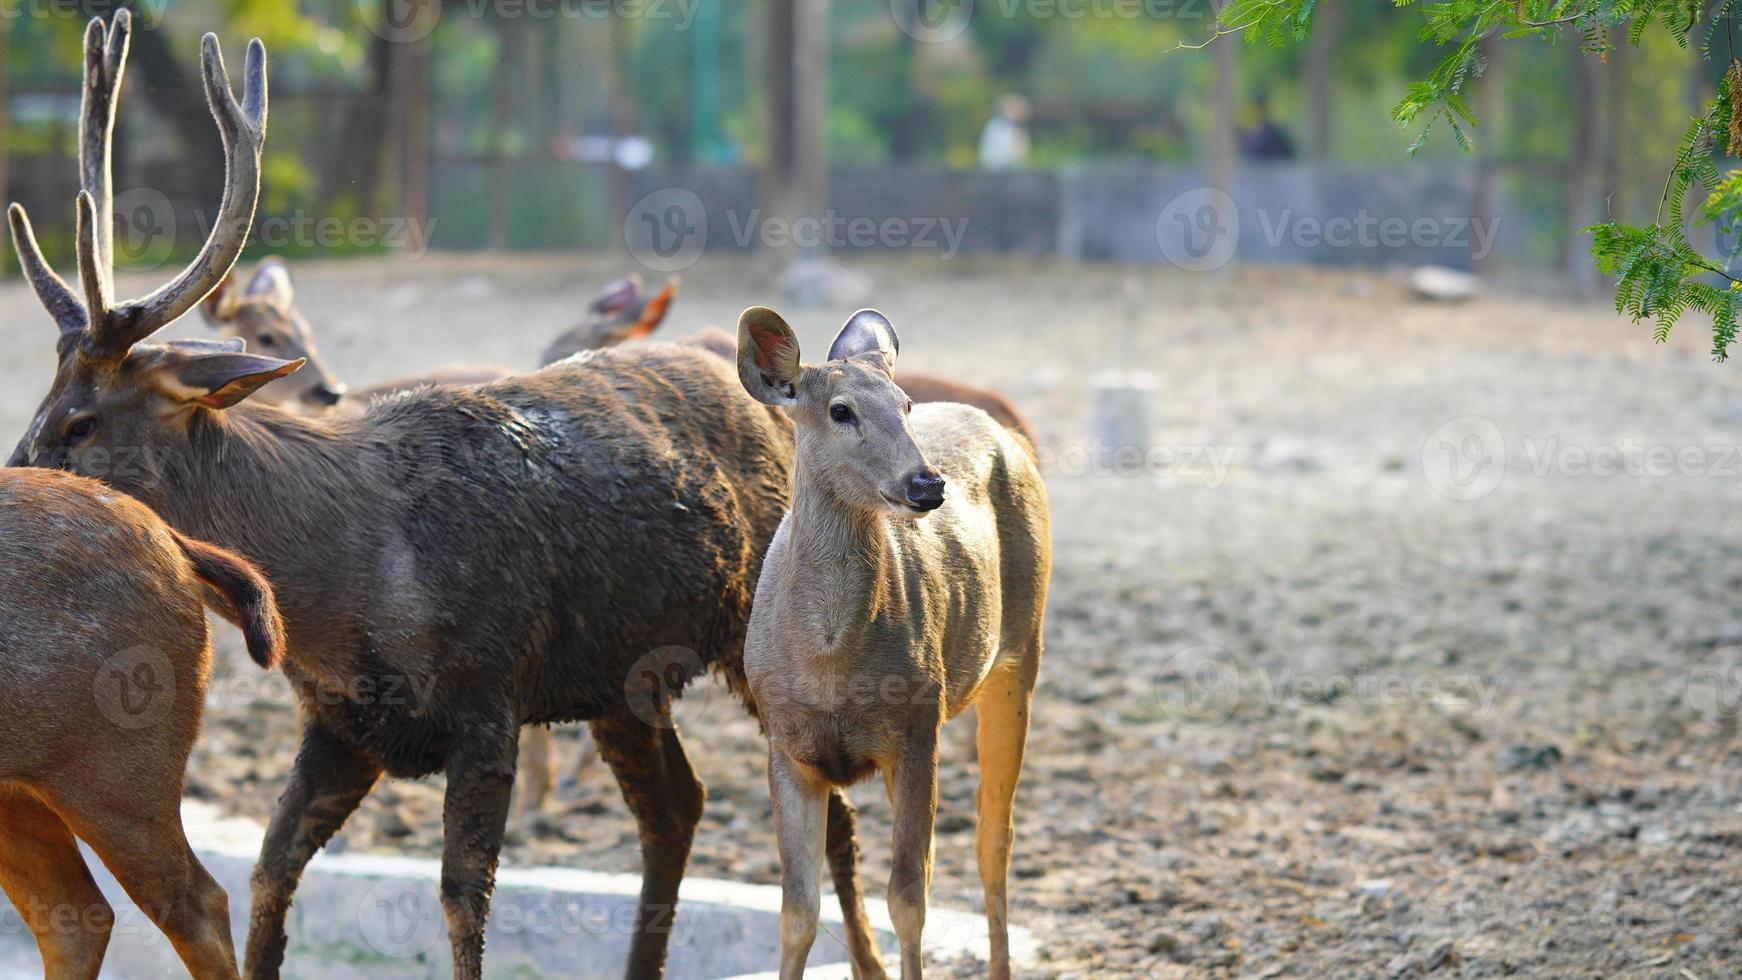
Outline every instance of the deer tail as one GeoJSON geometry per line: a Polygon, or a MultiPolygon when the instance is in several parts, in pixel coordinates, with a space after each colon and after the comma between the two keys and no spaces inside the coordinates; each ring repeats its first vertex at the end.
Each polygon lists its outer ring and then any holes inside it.
{"type": "Polygon", "coordinates": [[[272,669],[282,660],[286,644],[285,629],[270,583],[252,563],[228,551],[172,532],[178,545],[191,564],[197,576],[229,600],[251,656],[262,668],[272,669]]]}

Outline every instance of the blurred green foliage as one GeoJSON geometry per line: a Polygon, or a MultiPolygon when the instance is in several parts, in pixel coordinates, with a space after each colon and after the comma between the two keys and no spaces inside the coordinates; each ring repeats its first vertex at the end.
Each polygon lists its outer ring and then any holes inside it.
{"type": "MultiPolygon", "coordinates": [[[[1087,161],[1187,162],[1202,159],[1216,126],[1215,60],[1177,51],[1206,41],[1217,28],[1209,0],[976,0],[960,34],[924,42],[903,29],[891,10],[932,0],[828,0],[831,38],[827,135],[833,159],[854,165],[903,164],[974,167],[981,132],[1001,97],[1019,93],[1032,104],[1030,168],[1057,168],[1087,161]]],[[[564,196],[559,172],[534,169],[622,126],[649,140],[655,159],[676,163],[756,165],[766,157],[767,0],[610,3],[606,0],[447,0],[430,43],[433,159],[478,164],[500,152],[521,159],[510,207],[578,228],[608,209],[597,188],[564,196]],[[508,72],[507,112],[498,89],[499,72],[508,72]],[[613,105],[611,78],[628,89],[613,105]]],[[[215,28],[234,57],[244,37],[257,33],[271,50],[274,100],[263,211],[351,215],[393,200],[393,177],[364,193],[333,177],[332,159],[352,136],[331,118],[346,98],[381,98],[380,43],[363,16],[394,0],[139,0],[132,6],[192,75],[200,32],[215,28]]],[[[1441,0],[1435,3],[1349,8],[1329,71],[1329,163],[1366,167],[1407,166],[1405,154],[1431,117],[1456,123],[1469,108],[1463,81],[1477,86],[1477,62],[1445,60],[1478,57],[1458,23],[1516,35],[1499,24],[1511,10],[1592,11],[1598,28],[1618,30],[1647,16],[1662,27],[1693,0],[1441,0]]],[[[1508,38],[1482,133],[1484,160],[1527,163],[1547,173],[1573,153],[1573,58],[1594,38],[1571,24],[1508,38]]],[[[1655,211],[1665,160],[1652,149],[1677,142],[1692,106],[1687,91],[1689,53],[1676,30],[1654,29],[1629,48],[1627,74],[1609,111],[1627,134],[1617,164],[1623,186],[1609,203],[1617,220],[1648,220],[1655,211]]],[[[1228,17],[1282,44],[1240,44],[1236,59],[1238,124],[1250,127],[1264,112],[1304,150],[1314,108],[1302,83],[1312,16],[1327,0],[1231,0],[1228,17]]],[[[7,69],[17,107],[28,93],[62,93],[16,114],[6,137],[13,158],[72,154],[81,16],[16,18],[7,69]]],[[[1550,214],[1566,205],[1555,181],[1507,176],[1508,204],[1550,214]]],[[[474,180],[431,192],[482,223],[481,187],[474,180]]],[[[135,94],[124,116],[123,139],[134,139],[157,122],[135,94]]],[[[1424,158],[1464,165],[1456,138],[1433,138],[1417,148],[1424,158]]]]}

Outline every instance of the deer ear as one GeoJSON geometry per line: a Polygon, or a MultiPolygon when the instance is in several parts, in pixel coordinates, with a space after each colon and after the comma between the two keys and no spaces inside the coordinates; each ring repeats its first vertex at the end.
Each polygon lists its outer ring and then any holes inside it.
{"type": "Polygon", "coordinates": [[[268,383],[293,373],[306,363],[305,359],[290,361],[227,350],[173,349],[166,349],[155,368],[155,385],[166,394],[185,403],[215,409],[226,409],[240,402],[268,383]]]}
{"type": "Polygon", "coordinates": [[[740,318],[738,334],[738,366],[741,382],[752,397],[768,405],[790,405],[796,401],[796,383],[801,370],[798,340],[790,327],[775,311],[762,307],[752,307],[744,312],[740,318]]]}
{"type": "Polygon", "coordinates": [[[644,337],[651,334],[658,328],[665,318],[678,287],[678,280],[674,277],[656,294],[643,305],[636,320],[623,335],[622,340],[626,341],[644,337]]]}
{"type": "Polygon", "coordinates": [[[235,315],[239,301],[239,291],[236,287],[234,272],[230,272],[200,304],[200,311],[204,320],[212,327],[219,328],[225,326],[235,315]]]}
{"type": "Polygon", "coordinates": [[[639,301],[644,289],[642,280],[638,274],[632,273],[627,276],[611,282],[601,289],[592,302],[590,308],[592,312],[601,315],[610,315],[626,311],[639,301]]]}
{"type": "Polygon", "coordinates": [[[287,265],[280,258],[270,257],[259,263],[248,284],[246,294],[249,298],[262,299],[284,311],[293,307],[294,291],[287,265]]]}
{"type": "Polygon", "coordinates": [[[892,374],[899,349],[899,339],[893,327],[884,315],[873,309],[862,309],[850,317],[831,346],[829,360],[846,360],[865,354],[877,354],[881,356],[885,369],[892,374]]]}

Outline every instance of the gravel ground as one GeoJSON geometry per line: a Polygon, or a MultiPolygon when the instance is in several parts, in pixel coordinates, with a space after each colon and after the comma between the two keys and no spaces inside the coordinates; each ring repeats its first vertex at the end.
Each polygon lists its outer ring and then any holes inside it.
{"type": "MultiPolygon", "coordinates": [[[[1459,307],[1416,303],[1389,277],[1371,273],[1247,269],[1216,276],[959,259],[944,265],[896,260],[854,262],[840,303],[794,316],[807,349],[819,349],[851,308],[873,302],[903,331],[904,366],[1000,387],[1026,408],[1047,443],[1057,551],[1043,676],[1018,814],[1014,915],[1043,941],[1027,976],[1734,976],[1742,959],[1742,763],[1736,728],[1742,684],[1742,631],[1731,609],[1742,580],[1742,369],[1708,363],[1698,323],[1663,347],[1601,306],[1531,293],[1529,282],[1459,307]],[[1134,367],[1155,375],[1154,456],[1134,466],[1086,453],[1095,374],[1134,367]]],[[[433,257],[414,263],[308,264],[299,270],[300,298],[335,369],[359,384],[463,359],[526,364],[619,265],[607,256],[433,257]]],[[[778,879],[760,739],[722,687],[695,688],[678,713],[712,797],[691,864],[696,874],[774,883],[778,879]]],[[[294,753],[294,715],[273,691],[259,695],[223,626],[224,656],[189,791],[245,815],[267,817],[294,753]]],[[[515,832],[505,860],[633,872],[639,865],[634,826],[608,778],[596,770],[515,832]]],[[[0,432],[19,434],[51,374],[53,332],[21,285],[1,285],[0,432]]],[[[934,903],[974,909],[972,740],[946,731],[934,903]]],[[[383,785],[346,828],[344,848],[439,854],[441,780],[383,785]]],[[[670,330],[731,323],[740,309],[776,295],[758,264],[713,257],[688,272],[670,330]]],[[[878,786],[856,789],[873,892],[887,873],[889,811],[878,786]]],[[[947,975],[978,976],[978,963],[947,964],[947,975]]]]}

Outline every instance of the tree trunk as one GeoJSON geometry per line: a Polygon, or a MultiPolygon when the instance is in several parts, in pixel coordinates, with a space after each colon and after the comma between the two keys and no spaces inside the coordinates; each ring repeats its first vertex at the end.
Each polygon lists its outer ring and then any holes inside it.
{"type": "Polygon", "coordinates": [[[613,142],[610,167],[611,171],[612,215],[620,216],[612,223],[612,240],[622,247],[626,247],[624,220],[632,203],[630,199],[632,185],[630,173],[618,163],[621,143],[634,133],[636,126],[636,103],[627,64],[632,47],[633,36],[626,16],[614,14],[610,19],[610,48],[606,62],[606,84],[613,142]]]}
{"type": "MultiPolygon", "coordinates": [[[[1496,228],[1502,171],[1498,149],[1502,142],[1504,121],[1502,115],[1503,63],[1501,59],[1504,46],[1499,38],[1491,36],[1481,41],[1481,51],[1487,63],[1486,71],[1475,83],[1475,110],[1481,131],[1477,135],[1477,165],[1473,190],[1472,217],[1480,229],[1496,228]]],[[[1492,255],[1471,253],[1471,270],[1481,271],[1491,263],[1492,255]]],[[[1492,242],[1494,237],[1473,237],[1473,242],[1486,240],[1492,242]]]]}
{"type": "Polygon", "coordinates": [[[1331,80],[1331,71],[1346,22],[1347,3],[1328,3],[1317,6],[1312,25],[1312,31],[1303,69],[1309,116],[1306,144],[1309,159],[1322,170],[1333,153],[1334,127],[1334,104],[1331,80]]]}
{"type": "Polygon", "coordinates": [[[506,250],[509,239],[511,162],[509,158],[509,145],[515,124],[514,101],[514,85],[519,63],[524,60],[526,34],[522,27],[528,20],[521,18],[497,24],[499,52],[492,79],[492,110],[490,158],[487,181],[487,247],[494,251],[506,250]]]}
{"type": "Polygon", "coordinates": [[[1602,190],[1609,204],[1602,220],[1628,220],[1625,141],[1627,132],[1626,124],[1628,67],[1631,57],[1628,44],[1617,44],[1607,52],[1606,81],[1603,134],[1603,165],[1602,190]]]}
{"type": "Polygon", "coordinates": [[[765,199],[772,214],[788,221],[808,218],[820,220],[826,207],[828,189],[826,132],[825,127],[828,102],[828,0],[770,0],[768,34],[770,56],[769,95],[770,156],[764,176],[765,199]]]}
{"type": "Polygon", "coordinates": [[[427,226],[429,193],[428,179],[430,154],[430,67],[428,38],[390,44],[392,102],[398,116],[395,134],[395,171],[398,182],[398,199],[403,218],[417,227],[423,240],[429,239],[427,226]]]}
{"type": "MultiPolygon", "coordinates": [[[[1222,37],[1212,43],[1215,85],[1212,100],[1213,123],[1207,163],[1210,185],[1232,195],[1238,151],[1238,136],[1236,128],[1236,115],[1238,104],[1237,37],[1222,37]]],[[[1225,0],[1215,3],[1218,16],[1225,5],[1225,0]]]]}
{"type": "Polygon", "coordinates": [[[8,164],[9,144],[8,137],[10,120],[9,59],[9,42],[12,23],[12,17],[0,17],[0,201],[10,201],[8,164]]]}
{"type": "Polygon", "coordinates": [[[1597,285],[1597,275],[1589,254],[1589,241],[1582,229],[1598,220],[1600,200],[1598,187],[1601,108],[1599,102],[1602,92],[1598,77],[1599,63],[1596,55],[1574,50],[1570,52],[1572,59],[1573,90],[1571,96],[1575,114],[1574,138],[1567,170],[1564,200],[1565,225],[1562,238],[1561,268],[1581,295],[1593,291],[1597,285]]]}
{"type": "Polygon", "coordinates": [[[340,127],[341,136],[335,156],[322,170],[320,197],[323,206],[328,206],[342,196],[349,195],[355,204],[356,213],[361,216],[376,216],[381,173],[386,160],[391,78],[394,68],[391,42],[378,36],[370,46],[371,86],[344,105],[340,127]]]}

